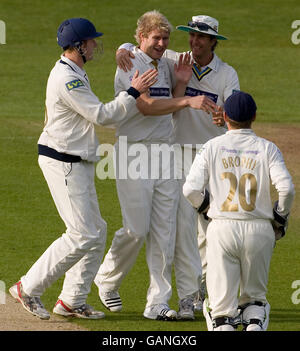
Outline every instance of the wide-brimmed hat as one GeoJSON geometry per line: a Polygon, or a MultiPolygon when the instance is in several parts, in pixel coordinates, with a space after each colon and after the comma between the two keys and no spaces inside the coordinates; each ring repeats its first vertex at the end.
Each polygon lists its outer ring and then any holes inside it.
{"type": "Polygon", "coordinates": [[[218,33],[219,22],[216,19],[209,16],[203,15],[197,15],[199,16],[194,16],[192,17],[192,21],[189,21],[187,26],[183,25],[180,25],[176,27],[176,29],[188,32],[198,32],[207,34],[215,36],[217,39],[222,40],[227,40],[227,38],[223,36],[218,33]]]}

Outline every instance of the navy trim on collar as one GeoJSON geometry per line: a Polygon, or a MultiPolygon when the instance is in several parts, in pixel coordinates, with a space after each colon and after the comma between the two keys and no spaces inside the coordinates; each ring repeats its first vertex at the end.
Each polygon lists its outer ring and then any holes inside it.
{"type": "Polygon", "coordinates": [[[74,72],[76,72],[72,66],[66,62],[62,60],[58,61],[62,64],[68,65],[74,72]]]}

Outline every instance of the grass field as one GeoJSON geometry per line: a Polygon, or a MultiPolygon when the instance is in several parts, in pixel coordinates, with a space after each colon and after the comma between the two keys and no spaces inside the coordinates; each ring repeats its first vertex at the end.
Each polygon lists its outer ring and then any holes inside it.
{"type": "MultiPolygon", "coordinates": [[[[93,21],[98,29],[104,33],[103,40],[105,52],[100,62],[92,62],[86,67],[93,89],[104,103],[113,98],[114,57],[115,49],[123,42],[132,41],[137,18],[147,10],[157,9],[165,14],[173,25],[186,24],[193,14],[208,14],[220,20],[219,32],[231,39],[218,45],[217,54],[236,69],[240,79],[241,89],[250,92],[258,104],[257,130],[261,135],[277,142],[284,155],[298,192],[300,187],[299,144],[300,123],[299,90],[300,83],[299,62],[300,45],[294,45],[291,41],[292,32],[291,23],[300,17],[300,0],[261,0],[246,1],[238,0],[200,1],[190,0],[187,7],[185,2],[177,0],[163,3],[157,0],[142,2],[135,0],[129,2],[109,0],[35,1],[1,0],[0,19],[6,23],[6,45],[0,45],[0,75],[1,79],[0,98],[0,161],[1,165],[0,240],[0,278],[8,287],[18,279],[65,229],[59,217],[37,162],[37,141],[43,126],[45,92],[47,76],[61,52],[56,42],[56,29],[64,19],[72,17],[86,17],[93,21]]],[[[299,202],[296,196],[287,236],[276,245],[271,265],[268,298],[272,308],[270,319],[269,330],[300,331],[300,304],[294,304],[291,299],[293,281],[300,280],[299,256],[300,248],[300,237],[298,231],[300,225],[299,202]]],[[[92,330],[115,331],[203,331],[207,329],[203,318],[200,314],[194,322],[182,322],[170,323],[145,320],[142,316],[148,284],[148,274],[143,248],[133,269],[126,278],[120,290],[124,304],[124,312],[117,314],[107,312],[105,321],[79,321],[78,323],[92,330]]],[[[110,245],[114,232],[121,227],[121,218],[114,180],[95,180],[102,214],[108,225],[107,250],[110,245]]],[[[62,278],[44,293],[43,300],[47,309],[51,310],[61,288],[62,278]]],[[[170,48],[180,51],[187,49],[187,37],[184,32],[174,31],[171,37],[170,48]]],[[[100,141],[112,143],[114,138],[113,130],[97,128],[100,141]]],[[[87,302],[97,307],[101,307],[94,285],[87,302]]],[[[176,285],[170,305],[177,309],[176,285]]]]}

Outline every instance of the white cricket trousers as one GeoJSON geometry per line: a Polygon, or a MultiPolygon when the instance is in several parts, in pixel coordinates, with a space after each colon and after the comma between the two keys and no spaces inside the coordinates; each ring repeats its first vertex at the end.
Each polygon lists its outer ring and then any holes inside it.
{"type": "Polygon", "coordinates": [[[272,254],[275,241],[275,235],[270,221],[261,219],[244,221],[245,220],[227,220],[215,219],[210,222],[207,231],[207,273],[206,277],[207,289],[212,318],[223,316],[236,317],[238,305],[242,305],[247,303],[256,301],[267,302],[266,298],[269,269],[272,254]]]}
{"type": "MultiPolygon", "coordinates": [[[[112,244],[101,265],[94,283],[104,292],[118,290],[123,280],[132,267],[146,239],[146,255],[150,278],[150,283],[147,294],[147,307],[157,304],[167,303],[172,294],[172,268],[174,253],[176,229],[176,214],[179,194],[177,181],[173,175],[173,179],[142,179],[142,177],[123,179],[116,178],[117,189],[123,220],[123,227],[115,233],[112,244]]],[[[127,156],[117,142],[115,151],[119,158],[127,159],[126,167],[129,171],[136,157],[127,156]]],[[[141,144],[147,148],[148,160],[150,164],[158,160],[151,152],[151,144],[141,144]]],[[[174,172],[173,161],[171,159],[171,169],[170,176],[174,172]]]]}
{"type": "Polygon", "coordinates": [[[186,199],[183,194],[182,189],[196,153],[196,150],[185,146],[176,145],[175,150],[177,174],[179,186],[179,201],[177,213],[177,222],[176,239],[174,261],[174,270],[175,274],[177,291],[179,299],[182,299],[190,295],[193,295],[200,290],[201,279],[202,275],[201,259],[199,253],[197,239],[197,225],[198,213],[186,199]]]}
{"type": "Polygon", "coordinates": [[[39,155],[39,163],[60,216],[66,225],[66,232],[59,238],[52,243],[21,280],[25,293],[32,296],[41,296],[48,287],[65,273],[65,277],[62,291],[59,298],[73,308],[78,307],[85,303],[92,283],[100,265],[104,253],[106,238],[106,222],[102,219],[99,209],[97,196],[94,183],[94,164],[86,161],[75,163],[66,163],[44,156],[39,155]]]}
{"type": "Polygon", "coordinates": [[[204,290],[205,289],[206,283],[206,274],[207,267],[206,246],[206,238],[207,228],[210,221],[210,219],[208,219],[208,220],[204,218],[203,214],[199,214],[198,217],[198,238],[197,236],[198,247],[201,259],[202,271],[201,286],[204,290]]]}

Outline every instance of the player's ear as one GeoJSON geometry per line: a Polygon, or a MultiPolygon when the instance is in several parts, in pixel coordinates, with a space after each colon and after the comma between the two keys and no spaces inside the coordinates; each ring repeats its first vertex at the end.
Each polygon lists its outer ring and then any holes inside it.
{"type": "Polygon", "coordinates": [[[256,119],[256,113],[252,118],[252,122],[254,122],[256,119]]]}
{"type": "Polygon", "coordinates": [[[140,43],[141,42],[142,42],[145,37],[141,31],[139,34],[140,43]]]}
{"type": "Polygon", "coordinates": [[[228,122],[229,117],[228,116],[224,110],[223,113],[223,118],[225,122],[228,122]]]}

